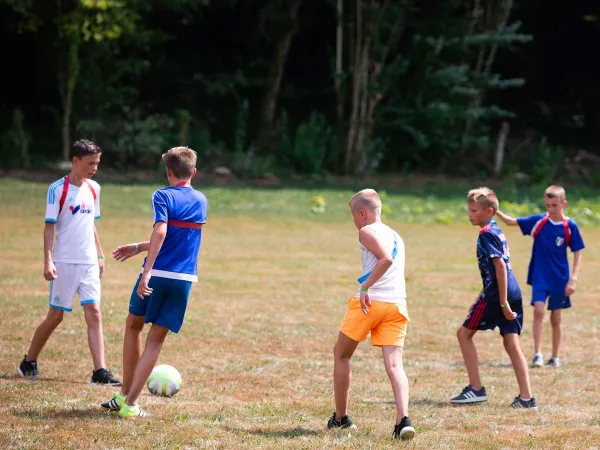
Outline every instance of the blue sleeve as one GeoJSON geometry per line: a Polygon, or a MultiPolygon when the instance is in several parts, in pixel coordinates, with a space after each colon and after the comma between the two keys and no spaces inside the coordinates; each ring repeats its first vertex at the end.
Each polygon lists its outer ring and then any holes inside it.
{"type": "Polygon", "coordinates": [[[479,235],[478,245],[489,258],[502,258],[504,255],[504,249],[500,238],[496,235],[490,232],[486,232],[479,235]]]}
{"type": "Polygon", "coordinates": [[[200,202],[201,206],[199,214],[200,217],[198,223],[204,224],[206,221],[207,216],[208,204],[207,198],[201,193],[200,194],[200,202]]]}
{"type": "Polygon", "coordinates": [[[585,248],[585,246],[578,227],[574,221],[570,220],[569,223],[569,227],[571,232],[571,236],[570,247],[571,251],[574,252],[581,250],[585,248]]]}
{"type": "Polygon", "coordinates": [[[158,190],[154,192],[152,199],[153,217],[153,223],[161,221],[166,223],[168,220],[168,214],[167,199],[165,194],[162,190],[158,190]]]}
{"type": "Polygon", "coordinates": [[[521,218],[517,218],[517,222],[523,235],[530,235],[535,224],[545,216],[542,214],[533,215],[528,217],[521,218]]]}

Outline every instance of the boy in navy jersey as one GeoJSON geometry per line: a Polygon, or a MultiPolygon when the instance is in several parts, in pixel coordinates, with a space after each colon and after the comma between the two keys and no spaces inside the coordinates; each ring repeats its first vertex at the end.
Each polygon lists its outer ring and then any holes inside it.
{"type": "Polygon", "coordinates": [[[119,247],[112,253],[116,260],[123,261],[143,251],[148,252],[140,275],[131,296],[125,331],[123,354],[123,388],[108,401],[101,404],[103,408],[119,412],[121,417],[144,417],[149,415],[136,402],[157,360],[168,331],[179,332],[183,322],[192,282],[197,282],[197,262],[202,233],[201,229],[206,220],[207,200],[205,196],[191,187],[191,180],[196,174],[196,152],[186,147],[176,147],[162,155],[170,186],[154,192],[152,199],[154,228],[149,241],[119,247]],[[142,354],[142,331],[144,323],[153,323],[147,335],[145,348],[142,354]]]}
{"type": "Polygon", "coordinates": [[[548,360],[547,365],[560,367],[559,352],[562,334],[561,329],[562,310],[571,307],[571,296],[575,290],[581,262],[581,251],[585,247],[577,225],[573,220],[562,214],[567,205],[565,189],[560,186],[552,185],[545,190],[544,197],[547,213],[516,219],[498,211],[499,217],[508,225],[519,225],[523,235],[531,235],[534,239],[527,281],[532,287],[532,298],[531,303],[534,307],[534,342],[535,352],[531,367],[541,367],[543,363],[543,356],[541,352],[541,341],[543,326],[545,302],[548,298],[548,308],[551,312],[550,318],[552,327],[552,358],[548,360]],[[573,271],[570,275],[567,247],[574,253],[573,271]]]}
{"type": "Polygon", "coordinates": [[[502,231],[492,218],[498,209],[498,200],[493,190],[483,187],[469,191],[467,198],[468,213],[471,224],[481,227],[477,243],[477,258],[483,286],[465,321],[458,331],[457,335],[468,374],[469,383],[459,395],[449,400],[453,404],[477,403],[487,401],[487,393],[480,379],[477,354],[473,338],[478,330],[492,330],[498,327],[503,338],[504,347],[511,360],[518,384],[519,394],[509,406],[516,408],[536,408],[537,404],[531,393],[527,363],[519,344],[519,337],[522,327],[522,303],[521,292],[510,265],[510,253],[506,239],[502,231]]]}

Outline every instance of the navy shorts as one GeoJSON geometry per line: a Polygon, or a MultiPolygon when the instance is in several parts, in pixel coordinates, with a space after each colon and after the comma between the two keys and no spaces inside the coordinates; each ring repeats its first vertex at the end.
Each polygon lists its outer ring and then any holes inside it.
{"type": "Polygon", "coordinates": [[[151,277],[149,287],[153,289],[152,294],[144,299],[140,299],[137,294],[137,290],[142,275],[140,275],[133,289],[129,306],[129,313],[135,316],[145,316],[145,323],[153,323],[167,328],[174,333],[178,333],[182,326],[186,310],[192,283],[190,281],[180,280],[158,277],[151,277]]]}
{"type": "Polygon", "coordinates": [[[556,310],[569,308],[572,306],[570,297],[566,296],[564,292],[552,292],[532,287],[532,296],[531,305],[537,302],[543,302],[545,303],[548,298],[548,303],[547,310],[556,310]]]}
{"type": "Polygon", "coordinates": [[[488,298],[484,299],[480,297],[471,307],[468,316],[462,325],[471,330],[493,330],[498,327],[501,335],[512,333],[520,334],[522,329],[523,317],[523,307],[521,299],[509,302],[511,308],[517,315],[516,319],[510,320],[505,318],[498,299],[488,298]]]}

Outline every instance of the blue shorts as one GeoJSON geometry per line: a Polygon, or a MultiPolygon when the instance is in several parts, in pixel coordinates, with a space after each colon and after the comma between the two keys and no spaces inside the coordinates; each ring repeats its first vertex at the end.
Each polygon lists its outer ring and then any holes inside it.
{"type": "Polygon", "coordinates": [[[537,302],[545,302],[548,298],[548,303],[547,310],[554,310],[570,308],[572,306],[570,297],[566,296],[564,292],[552,292],[532,287],[532,296],[531,305],[537,302]]]}
{"type": "Polygon", "coordinates": [[[462,326],[472,330],[493,330],[498,327],[502,336],[506,334],[514,333],[520,335],[522,329],[523,317],[523,308],[521,299],[509,302],[511,308],[513,312],[517,313],[517,317],[513,320],[509,320],[505,318],[498,299],[486,298],[485,300],[480,297],[471,307],[468,315],[462,326]]]}
{"type": "Polygon", "coordinates": [[[186,310],[192,283],[190,281],[180,280],[158,277],[151,277],[149,287],[153,289],[152,295],[140,299],[137,294],[138,286],[142,275],[140,275],[133,289],[129,306],[129,314],[136,316],[145,316],[145,323],[153,323],[167,328],[174,333],[178,333],[182,326],[186,310]]]}

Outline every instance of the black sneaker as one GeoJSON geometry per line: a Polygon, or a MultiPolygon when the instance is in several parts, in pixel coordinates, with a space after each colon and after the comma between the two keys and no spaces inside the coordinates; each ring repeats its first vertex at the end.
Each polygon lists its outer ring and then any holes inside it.
{"type": "Polygon", "coordinates": [[[119,380],[114,377],[110,371],[104,368],[102,368],[93,372],[92,378],[91,380],[91,384],[95,384],[113,386],[122,386],[122,384],[119,380]]]}
{"type": "Polygon", "coordinates": [[[461,394],[451,399],[450,402],[452,404],[467,404],[478,403],[487,401],[487,395],[484,385],[480,390],[476,390],[476,389],[469,385],[463,389],[461,394]]]}
{"type": "Polygon", "coordinates": [[[537,405],[536,401],[534,397],[526,401],[521,399],[520,396],[517,396],[510,405],[511,408],[515,408],[517,409],[521,408],[530,409],[537,409],[537,405]]]}
{"type": "Polygon", "coordinates": [[[336,412],[334,411],[332,415],[327,424],[328,429],[357,429],[356,425],[354,425],[348,415],[343,416],[340,420],[336,420],[336,412]]]}
{"type": "Polygon", "coordinates": [[[22,361],[17,369],[18,374],[22,377],[29,378],[33,378],[37,379],[39,376],[37,365],[37,361],[26,361],[26,354],[22,361]]]}
{"type": "Polygon", "coordinates": [[[415,429],[412,427],[411,420],[406,416],[402,418],[400,423],[395,425],[393,435],[394,439],[409,440],[415,437],[415,429]]]}

